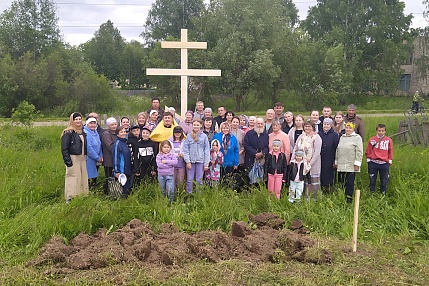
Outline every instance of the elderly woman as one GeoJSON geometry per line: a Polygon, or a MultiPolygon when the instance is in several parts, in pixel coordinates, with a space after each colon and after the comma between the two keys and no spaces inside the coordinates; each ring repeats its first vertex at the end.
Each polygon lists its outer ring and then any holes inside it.
{"type": "Polygon", "coordinates": [[[304,151],[304,162],[306,163],[306,167],[304,171],[304,175],[307,175],[306,190],[306,196],[309,197],[311,196],[316,197],[320,189],[320,182],[321,160],[320,154],[321,152],[322,140],[319,135],[315,132],[315,128],[314,123],[310,121],[306,121],[303,126],[304,131],[298,138],[295,144],[293,155],[296,151],[300,150],[304,151]]]}
{"type": "Polygon", "coordinates": [[[354,188],[354,184],[356,172],[360,172],[360,167],[362,162],[363,152],[363,147],[362,138],[354,132],[355,126],[353,123],[349,122],[345,126],[345,133],[340,137],[338,146],[336,152],[335,161],[335,165],[337,169],[338,173],[338,179],[339,183],[345,187],[345,191],[346,199],[347,203],[351,203],[353,199],[354,188]]]}
{"type": "Polygon", "coordinates": [[[86,135],[82,130],[82,115],[76,112],[71,114],[68,127],[63,130],[61,137],[62,157],[66,166],[65,187],[65,195],[66,203],[69,203],[71,199],[78,195],[84,194],[88,194],[88,176],[86,166],[86,161],[85,157],[87,149],[86,135]]]}
{"type": "Polygon", "coordinates": [[[331,187],[335,184],[335,175],[336,171],[334,167],[336,150],[339,142],[339,138],[337,133],[333,130],[332,126],[333,122],[331,118],[325,118],[323,121],[323,130],[319,131],[319,135],[322,140],[321,155],[321,168],[320,179],[322,190],[328,193],[332,192],[331,191],[331,187]]]}
{"type": "Polygon", "coordinates": [[[103,162],[103,157],[101,145],[101,141],[97,131],[97,121],[95,117],[90,117],[86,120],[86,124],[84,127],[84,132],[86,133],[87,143],[87,151],[86,166],[88,174],[88,183],[90,189],[95,189],[97,177],[98,177],[98,173],[97,164],[103,162]]]}
{"type": "Polygon", "coordinates": [[[214,135],[213,140],[216,139],[221,143],[220,151],[224,154],[224,159],[221,170],[221,179],[237,170],[239,163],[239,149],[237,139],[234,135],[231,134],[231,127],[226,121],[220,124],[221,133],[214,135]]]}
{"type": "Polygon", "coordinates": [[[184,134],[186,135],[191,132],[192,132],[193,128],[193,119],[194,115],[192,111],[188,110],[185,114],[185,120],[180,122],[179,126],[182,127],[184,134]]]}
{"type": "MultiPolygon", "coordinates": [[[[106,120],[107,130],[104,132],[101,140],[102,144],[103,159],[103,163],[105,174],[106,179],[113,176],[113,163],[112,150],[115,143],[117,139],[116,130],[118,125],[116,119],[111,117],[106,120]]],[[[105,189],[107,195],[107,179],[106,182],[105,189]]]]}

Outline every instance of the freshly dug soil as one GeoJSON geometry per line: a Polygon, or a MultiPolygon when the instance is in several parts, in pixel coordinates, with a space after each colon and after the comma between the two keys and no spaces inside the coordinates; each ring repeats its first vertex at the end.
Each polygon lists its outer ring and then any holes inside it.
{"type": "Polygon", "coordinates": [[[71,240],[68,246],[61,237],[52,237],[42,249],[40,255],[33,260],[29,262],[29,266],[37,266],[52,264],[53,268],[47,273],[69,273],[77,270],[96,269],[120,263],[136,263],[142,265],[176,265],[180,266],[202,260],[214,263],[224,260],[232,259],[256,262],[272,262],[277,263],[287,259],[319,264],[332,262],[332,253],[325,249],[317,248],[316,244],[309,236],[301,221],[296,220],[291,223],[290,229],[283,228],[285,222],[274,213],[262,213],[255,215],[249,215],[249,219],[257,229],[253,229],[247,223],[240,221],[232,222],[231,235],[220,231],[203,231],[193,234],[180,232],[174,224],[162,224],[160,233],[155,233],[148,224],[134,218],[122,228],[107,235],[105,229],[100,229],[92,236],[82,233],[71,240]]]}

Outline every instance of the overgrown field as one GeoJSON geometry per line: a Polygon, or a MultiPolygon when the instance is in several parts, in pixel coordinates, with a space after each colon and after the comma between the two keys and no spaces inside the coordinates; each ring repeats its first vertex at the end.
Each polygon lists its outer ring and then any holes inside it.
{"type": "MultiPolygon", "coordinates": [[[[352,206],[345,203],[343,192],[339,190],[333,194],[319,197],[317,201],[289,204],[286,197],[278,200],[268,194],[263,188],[241,193],[226,189],[216,191],[207,189],[190,197],[180,193],[174,203],[168,207],[168,201],[161,196],[157,185],[149,185],[137,190],[126,200],[112,201],[105,198],[101,191],[73,200],[71,204],[65,205],[63,192],[65,167],[62,161],[60,149],[60,134],[63,127],[43,127],[24,129],[2,125],[0,129],[0,266],[0,284],[9,285],[35,284],[104,285],[124,284],[149,285],[165,284],[170,285],[394,285],[429,285],[429,270],[427,263],[429,244],[429,195],[428,148],[396,145],[388,192],[387,196],[369,194],[365,162],[361,174],[357,176],[356,187],[362,190],[361,197],[358,254],[350,254],[353,216],[352,206]],[[68,275],[43,275],[43,269],[25,267],[26,263],[37,255],[41,247],[54,235],[61,236],[67,242],[82,232],[93,235],[100,227],[112,231],[121,227],[134,218],[147,222],[157,231],[161,223],[174,223],[181,231],[192,233],[207,230],[221,230],[229,233],[233,221],[248,221],[248,213],[256,214],[261,212],[275,212],[288,223],[297,218],[302,220],[315,239],[334,253],[334,262],[329,265],[317,265],[295,262],[267,263],[263,264],[239,261],[226,261],[215,264],[204,261],[183,268],[158,266],[148,269],[141,269],[132,265],[114,265],[94,271],[82,271],[68,275]]],[[[374,135],[376,123],[386,123],[389,135],[396,132],[400,117],[375,118],[365,117],[367,137],[374,135]]]]}

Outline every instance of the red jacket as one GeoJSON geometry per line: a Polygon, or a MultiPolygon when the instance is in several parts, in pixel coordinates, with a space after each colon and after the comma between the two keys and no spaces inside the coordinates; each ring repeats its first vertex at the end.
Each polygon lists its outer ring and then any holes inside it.
{"type": "Polygon", "coordinates": [[[388,163],[391,165],[392,164],[393,154],[393,143],[392,139],[386,136],[380,138],[377,136],[372,136],[369,141],[366,149],[366,153],[367,161],[369,162],[370,160],[381,161],[388,163]]]}

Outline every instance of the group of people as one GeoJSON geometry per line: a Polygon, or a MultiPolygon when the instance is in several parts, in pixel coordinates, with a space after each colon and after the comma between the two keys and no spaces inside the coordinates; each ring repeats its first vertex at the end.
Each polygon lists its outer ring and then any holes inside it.
{"type": "MultiPolygon", "coordinates": [[[[284,111],[284,106],[280,101],[266,111],[265,118],[243,115],[236,116],[233,111],[227,111],[223,105],[218,108],[218,116],[213,116],[212,108],[205,108],[202,101],[197,101],[195,111],[187,111],[182,121],[176,116],[174,108],[161,110],[159,98],[153,98],[151,109],[138,114],[136,123],[131,125],[128,117],[122,117],[119,123],[113,117],[106,119],[106,130],[100,128],[98,114],[90,113],[83,124],[83,116],[78,113],[71,114],[69,126],[62,133],[62,152],[66,169],[65,198],[68,203],[75,195],[88,193],[88,189],[95,188],[98,172],[98,166],[103,165],[106,178],[115,177],[120,180],[123,188],[122,196],[126,198],[134,187],[157,178],[163,195],[173,202],[175,192],[185,183],[185,191],[190,194],[204,184],[214,187],[222,181],[238,192],[252,184],[267,181],[267,189],[277,197],[286,196],[291,203],[306,198],[315,197],[320,191],[331,192],[334,185],[338,183],[344,187],[347,202],[351,202],[353,197],[355,174],[360,171],[364,152],[363,146],[365,128],[363,120],[356,114],[356,105],[348,105],[347,113],[338,112],[333,115],[330,107],[324,106],[321,117],[318,110],[311,111],[309,118],[284,111]]],[[[371,192],[375,192],[377,176],[380,175],[380,192],[386,194],[390,168],[393,156],[393,141],[385,135],[386,126],[380,123],[376,128],[377,134],[369,140],[365,154],[367,158],[371,192]]]]}

